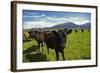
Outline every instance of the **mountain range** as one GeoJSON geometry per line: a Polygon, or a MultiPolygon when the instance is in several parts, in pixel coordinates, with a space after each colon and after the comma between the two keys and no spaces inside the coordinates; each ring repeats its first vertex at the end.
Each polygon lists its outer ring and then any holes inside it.
{"type": "MultiPolygon", "coordinates": [[[[78,29],[76,28],[83,29],[91,29],[91,24],[92,23],[88,22],[84,24],[78,25],[74,23],[70,22],[65,22],[67,23],[58,24],[51,27],[46,27],[43,29],[50,29],[48,28],[53,29],[51,28],[56,29],[62,28],[65,29],[78,29]]],[[[42,28],[30,28],[33,30],[40,30],[42,28]]]]}
{"type": "Polygon", "coordinates": [[[54,29],[61,28],[71,29],[75,28],[86,29],[90,29],[91,28],[91,24],[92,23],[88,22],[84,24],[78,25],[74,23],[70,22],[65,22],[67,23],[64,23],[52,26],[51,28],[56,28],[54,29]]]}

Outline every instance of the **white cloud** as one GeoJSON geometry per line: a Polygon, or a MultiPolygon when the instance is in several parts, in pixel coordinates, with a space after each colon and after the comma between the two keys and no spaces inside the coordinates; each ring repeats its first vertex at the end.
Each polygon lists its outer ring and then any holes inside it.
{"type": "Polygon", "coordinates": [[[68,21],[68,18],[64,18],[56,17],[47,17],[48,20],[59,21],[68,21]]]}
{"type": "Polygon", "coordinates": [[[41,14],[42,17],[47,16],[45,14],[41,14]]]}
{"type": "Polygon", "coordinates": [[[69,22],[72,22],[78,25],[84,24],[85,23],[90,22],[90,21],[81,17],[69,17],[69,22]]]}
{"type": "Polygon", "coordinates": [[[47,17],[48,20],[57,21],[55,22],[63,23],[68,22],[72,22],[78,25],[80,25],[85,23],[90,22],[90,21],[80,17],[68,17],[70,18],[66,17],[61,17],[63,18],[57,17],[47,17]]]}
{"type": "Polygon", "coordinates": [[[29,25],[23,25],[23,29],[29,29],[33,27],[33,25],[31,24],[29,25]]]}
{"type": "Polygon", "coordinates": [[[22,28],[26,29],[33,28],[40,28],[51,27],[58,24],[65,23],[63,22],[55,22],[43,21],[32,21],[28,22],[24,22],[23,26],[25,26],[22,28]]]}
{"type": "Polygon", "coordinates": [[[34,15],[24,15],[24,18],[30,18],[28,17],[33,18],[38,18],[46,16],[45,14],[39,14],[41,15],[37,14],[32,14],[34,15]]]}
{"type": "MultiPolygon", "coordinates": [[[[26,22],[24,20],[24,24],[22,25],[24,25],[24,29],[33,28],[40,28],[49,27],[59,24],[68,22],[72,22],[78,25],[84,24],[85,23],[90,22],[90,21],[80,17],[68,17],[70,18],[66,17],[61,17],[63,18],[57,17],[51,17],[44,15],[46,14],[43,14],[39,15],[42,17],[43,16],[47,16],[43,18],[38,18],[38,19],[34,21],[26,22]],[[39,22],[39,20],[40,20],[40,21],[39,22]]],[[[39,16],[35,16],[35,17],[39,17],[39,16]]]]}
{"type": "Polygon", "coordinates": [[[57,24],[55,24],[55,23],[43,21],[34,21],[30,22],[24,22],[24,29],[33,28],[39,28],[50,27],[57,24]]]}

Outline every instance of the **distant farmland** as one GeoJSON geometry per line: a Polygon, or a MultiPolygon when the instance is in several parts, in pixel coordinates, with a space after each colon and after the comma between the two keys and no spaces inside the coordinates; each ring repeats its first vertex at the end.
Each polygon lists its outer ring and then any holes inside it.
{"type": "MultiPolygon", "coordinates": [[[[84,32],[81,32],[81,30],[78,30],[78,32],[73,31],[71,34],[66,37],[67,39],[66,48],[64,49],[65,55],[65,59],[68,60],[84,60],[91,59],[91,31],[84,30],[84,32]]],[[[42,48],[40,51],[37,46],[37,42],[32,38],[28,38],[30,39],[26,42],[23,42],[23,62],[32,62],[47,61],[55,61],[56,59],[55,53],[54,49],[50,49],[50,53],[48,55],[47,49],[45,43],[44,46],[44,50],[42,53],[42,48]]],[[[62,59],[61,55],[59,60],[61,61],[62,59]]]]}

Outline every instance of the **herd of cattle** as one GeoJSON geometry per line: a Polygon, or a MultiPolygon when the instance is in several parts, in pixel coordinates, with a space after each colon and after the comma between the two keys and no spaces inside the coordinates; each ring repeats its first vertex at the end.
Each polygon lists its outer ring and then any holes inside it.
{"type": "MultiPolygon", "coordinates": [[[[55,31],[56,30],[48,31],[31,31],[33,30],[28,31],[24,31],[23,34],[23,40],[29,40],[27,39],[32,38],[36,40],[38,45],[38,48],[42,47],[42,52],[44,50],[43,46],[45,45],[43,44],[46,44],[48,53],[49,53],[49,48],[52,49],[56,50],[55,51],[56,56],[56,60],[60,59],[59,58],[59,53],[63,54],[62,55],[63,60],[65,60],[64,53],[64,48],[66,47],[67,35],[71,34],[73,30],[71,29],[69,30],[65,29],[61,29],[63,30],[59,30],[55,31]]],[[[84,29],[82,29],[81,32],[84,32],[84,29]]],[[[75,29],[75,32],[77,32],[79,31],[75,29]]]]}

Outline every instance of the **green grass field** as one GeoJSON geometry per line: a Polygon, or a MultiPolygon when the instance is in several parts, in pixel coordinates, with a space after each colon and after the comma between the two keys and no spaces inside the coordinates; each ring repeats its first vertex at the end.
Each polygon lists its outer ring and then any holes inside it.
{"type": "MultiPolygon", "coordinates": [[[[78,31],[80,32],[74,32],[74,31],[66,37],[67,39],[66,48],[64,49],[65,57],[66,60],[81,60],[86,59],[84,60],[92,58],[91,57],[91,35],[90,30],[89,32],[85,30],[84,32],[78,31]]],[[[37,42],[33,39],[29,39],[29,41],[23,43],[23,62],[33,62],[48,61],[55,61],[56,59],[55,51],[54,49],[50,49],[50,53],[48,54],[47,50],[46,45],[44,45],[44,49],[42,52],[42,48],[38,49],[37,44],[37,42]]],[[[61,61],[62,59],[62,57],[60,53],[59,52],[60,56],[59,60],[61,61]]]]}

